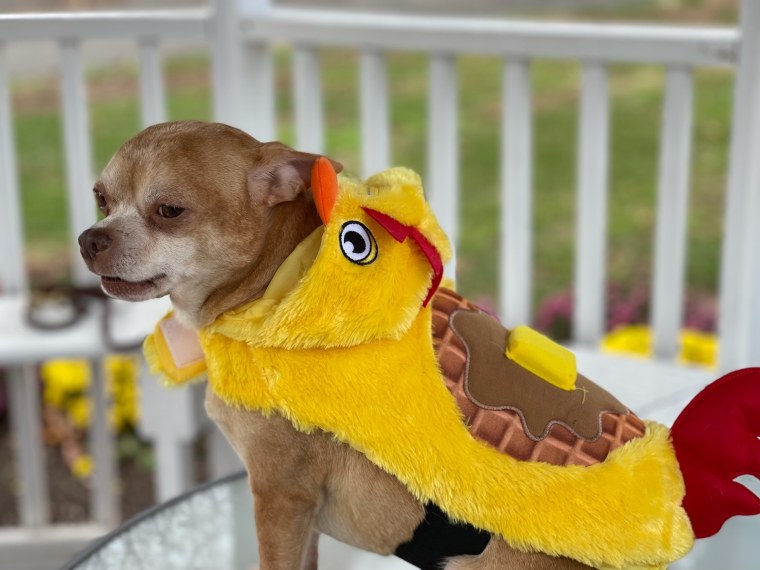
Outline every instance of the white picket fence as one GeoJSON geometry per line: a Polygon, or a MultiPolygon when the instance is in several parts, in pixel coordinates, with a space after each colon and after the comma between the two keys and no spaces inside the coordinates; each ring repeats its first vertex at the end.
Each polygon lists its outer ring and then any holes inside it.
{"type": "MultiPolygon", "coordinates": [[[[50,357],[76,355],[92,359],[96,370],[105,351],[94,313],[66,333],[43,333],[29,329],[22,318],[27,292],[7,56],[8,43],[45,39],[59,42],[69,215],[72,239],[96,220],[90,191],[94,177],[80,44],[89,40],[132,39],[139,47],[142,123],[146,125],[166,120],[166,106],[160,45],[169,38],[194,38],[207,42],[214,56],[214,118],[245,129],[261,140],[275,139],[275,89],[272,45],[284,42],[294,46],[296,147],[315,152],[323,150],[324,130],[318,51],[325,46],[341,46],[360,51],[361,169],[366,174],[388,167],[390,162],[389,101],[385,56],[388,51],[418,51],[429,55],[427,192],[443,225],[456,244],[458,232],[458,160],[456,56],[467,53],[503,56],[502,191],[500,281],[502,316],[507,325],[530,322],[532,243],[532,121],[530,69],[534,59],[578,60],[582,65],[577,191],[579,232],[576,239],[576,298],[574,338],[588,366],[619,376],[622,369],[631,370],[625,378],[650,378],[624,402],[648,406],[666,422],[672,411],[658,405],[684,390],[695,390],[706,380],[705,375],[679,369],[672,364],[682,317],[695,67],[735,66],[736,79],[721,276],[720,309],[721,370],[760,364],[760,241],[760,84],[760,1],[744,0],[737,28],[688,27],[535,22],[360,13],[274,8],[265,0],[217,0],[211,8],[164,11],[2,15],[0,21],[0,364],[6,371],[19,469],[21,528],[0,529],[0,568],[52,568],[74,548],[113,525],[118,516],[114,501],[113,442],[107,426],[102,381],[94,381],[95,414],[91,437],[97,469],[92,486],[92,522],[78,527],[50,525],[46,478],[40,439],[39,398],[33,378],[35,365],[50,357]],[[667,69],[660,150],[652,315],[659,362],[622,366],[616,361],[600,360],[593,349],[603,333],[607,193],[610,117],[608,66],[620,62],[656,64],[667,69]]],[[[165,392],[148,379],[144,385],[144,430],[158,445],[158,490],[163,500],[186,486],[186,445],[201,429],[196,395],[189,391],[165,392]]],[[[116,319],[136,335],[147,332],[164,306],[115,306],[116,319]]],[[[72,252],[77,284],[93,282],[76,251],[72,252]]],[[[623,397],[631,386],[620,380],[623,397]]]]}

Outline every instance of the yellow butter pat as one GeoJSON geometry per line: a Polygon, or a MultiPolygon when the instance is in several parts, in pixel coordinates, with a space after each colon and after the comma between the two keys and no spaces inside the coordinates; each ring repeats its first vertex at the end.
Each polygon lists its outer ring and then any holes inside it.
{"type": "Polygon", "coordinates": [[[569,350],[545,336],[527,326],[518,326],[510,332],[507,341],[506,356],[524,368],[553,385],[568,391],[574,390],[577,376],[577,370],[575,354],[569,350]]]}

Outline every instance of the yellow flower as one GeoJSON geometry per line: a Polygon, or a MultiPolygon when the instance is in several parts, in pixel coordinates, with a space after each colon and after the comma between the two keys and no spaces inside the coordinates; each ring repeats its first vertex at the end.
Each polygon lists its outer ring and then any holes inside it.
{"type": "Polygon", "coordinates": [[[113,403],[109,415],[109,420],[112,426],[118,431],[137,422],[138,386],[138,379],[139,367],[138,360],[131,356],[113,355],[106,358],[105,367],[108,380],[108,392],[113,396],[113,403]]]}
{"type": "Polygon", "coordinates": [[[92,473],[94,466],[92,459],[88,454],[82,454],[76,458],[71,466],[72,473],[79,479],[87,479],[92,473]]]}
{"type": "MultiPolygon", "coordinates": [[[[87,393],[92,381],[92,374],[88,360],[73,360],[59,359],[45,362],[39,370],[43,381],[43,398],[46,404],[67,412],[71,423],[77,427],[83,428],[90,424],[91,402],[87,393]]],[[[109,413],[111,424],[119,431],[125,427],[134,425],[139,417],[139,388],[138,384],[139,362],[134,356],[110,355],[104,360],[104,368],[106,379],[106,390],[112,401],[109,413]]]]}
{"type": "Polygon", "coordinates": [[[681,349],[679,355],[679,360],[683,362],[713,367],[717,365],[718,347],[718,341],[716,335],[690,329],[682,331],[680,339],[681,349]]]}
{"type": "Polygon", "coordinates": [[[43,399],[46,404],[58,408],[62,408],[65,397],[64,391],[59,384],[52,382],[47,382],[43,380],[43,399]]]}
{"type": "Polygon", "coordinates": [[[604,352],[626,354],[644,357],[651,357],[653,352],[653,346],[651,330],[647,326],[641,325],[624,325],[617,328],[604,336],[601,342],[601,347],[604,352]]]}
{"type": "Polygon", "coordinates": [[[105,368],[107,377],[111,380],[112,387],[123,382],[127,382],[136,377],[138,365],[135,358],[131,356],[117,355],[111,355],[105,358],[105,368]]]}
{"type": "Polygon", "coordinates": [[[74,393],[84,391],[89,388],[91,381],[91,372],[88,361],[84,360],[62,359],[46,361],[42,366],[40,370],[41,376],[46,385],[50,384],[55,386],[65,393],[74,393]]]}
{"type": "Polygon", "coordinates": [[[67,408],[68,416],[74,426],[81,428],[85,428],[89,425],[91,416],[91,401],[87,398],[83,396],[78,396],[67,403],[67,408]]]}
{"type": "Polygon", "coordinates": [[[116,407],[112,407],[109,411],[108,416],[108,420],[110,425],[113,429],[117,433],[121,431],[124,426],[124,422],[122,414],[117,411],[116,407]]]}
{"type": "MultiPolygon", "coordinates": [[[[604,336],[601,342],[601,348],[603,352],[616,353],[644,357],[651,357],[653,353],[653,335],[650,327],[643,325],[625,325],[617,328],[604,336]]],[[[678,360],[682,363],[706,366],[715,366],[717,362],[718,342],[716,335],[685,328],[679,336],[679,351],[678,360]]]]}

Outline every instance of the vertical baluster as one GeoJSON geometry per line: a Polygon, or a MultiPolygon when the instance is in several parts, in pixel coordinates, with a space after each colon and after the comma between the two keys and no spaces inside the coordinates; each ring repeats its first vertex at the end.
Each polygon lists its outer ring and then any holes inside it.
{"type": "Polygon", "coordinates": [[[687,229],[687,220],[692,130],[693,84],[691,71],[683,68],[670,68],[667,73],[660,155],[655,256],[655,268],[653,280],[653,307],[652,322],[654,333],[656,355],[673,358],[678,350],[678,337],[683,315],[683,299],[687,229]]]}
{"type": "MultiPolygon", "coordinates": [[[[96,221],[96,212],[92,195],[92,186],[94,181],[84,72],[78,40],[68,39],[62,41],[60,45],[62,78],[61,84],[64,130],[64,148],[66,163],[70,231],[74,238],[96,221]]],[[[87,270],[76,248],[72,248],[74,280],[77,284],[95,283],[95,277],[87,270]]]]}
{"type": "Polygon", "coordinates": [[[449,237],[455,253],[451,263],[446,267],[446,276],[454,278],[456,273],[456,250],[458,231],[458,125],[456,63],[451,55],[435,54],[430,57],[429,73],[428,120],[428,156],[427,189],[430,203],[442,227],[449,237]]]}
{"type": "Polygon", "coordinates": [[[232,124],[236,118],[235,107],[235,99],[238,89],[237,83],[239,78],[240,54],[242,43],[240,38],[239,19],[236,0],[212,0],[214,15],[211,21],[211,31],[213,35],[212,51],[213,95],[213,116],[215,121],[232,124]]]}
{"type": "Polygon", "coordinates": [[[17,170],[15,143],[10,96],[9,70],[5,44],[0,41],[0,243],[4,252],[0,257],[0,288],[6,293],[20,292],[26,289],[26,281],[21,210],[19,201],[20,191],[17,170]]]}
{"type": "Polygon", "coordinates": [[[118,521],[118,512],[116,488],[116,462],[114,446],[114,434],[108,419],[108,411],[110,400],[107,396],[104,362],[97,360],[91,361],[92,379],[90,391],[92,402],[92,414],[89,432],[89,444],[94,463],[94,470],[90,489],[93,520],[104,525],[112,525],[118,521]]]}
{"type": "Polygon", "coordinates": [[[362,150],[362,172],[365,177],[385,169],[390,165],[390,137],[389,130],[390,126],[386,63],[384,54],[377,51],[363,51],[361,55],[360,74],[361,120],[362,150]]]}
{"type": "Polygon", "coordinates": [[[502,191],[501,230],[503,237],[500,256],[501,317],[507,327],[530,323],[532,304],[532,228],[533,223],[532,188],[533,151],[532,146],[532,117],[530,63],[523,60],[513,60],[505,63],[503,68],[502,105],[503,112],[502,127],[502,191]]]}
{"type": "Polygon", "coordinates": [[[259,560],[257,544],[255,540],[251,540],[250,530],[253,510],[254,509],[251,491],[246,478],[239,478],[227,485],[229,490],[232,509],[231,531],[233,538],[233,552],[234,562],[231,568],[253,568],[257,566],[256,562],[259,560]]]}
{"type": "Polygon", "coordinates": [[[48,523],[50,519],[48,484],[40,425],[41,427],[39,388],[35,365],[27,365],[8,368],[6,383],[9,393],[11,429],[15,440],[18,480],[21,492],[19,505],[21,524],[26,527],[39,527],[48,523]]]}
{"type": "Polygon", "coordinates": [[[719,322],[720,347],[720,368],[725,371],[760,364],[760,294],[760,257],[757,252],[757,245],[760,241],[760,159],[760,107],[757,103],[760,98],[760,2],[753,0],[741,0],[741,44],[734,98],[730,160],[721,271],[719,322]]]}
{"type": "Polygon", "coordinates": [[[295,49],[293,69],[294,73],[294,93],[296,136],[296,149],[319,154],[323,152],[324,140],[322,90],[321,86],[319,56],[317,50],[313,47],[297,46],[295,49]]]}
{"type": "Polygon", "coordinates": [[[167,121],[166,100],[161,56],[158,39],[154,37],[139,39],[140,83],[142,127],[167,121]]]}
{"type": "Polygon", "coordinates": [[[140,381],[141,433],[153,442],[155,455],[160,459],[157,465],[155,480],[156,497],[160,501],[165,501],[188,489],[194,481],[190,443],[197,437],[199,429],[198,422],[201,416],[197,413],[193,387],[187,387],[175,390],[167,390],[150,375],[147,365],[143,363],[140,381]],[[166,414],[167,409],[173,410],[171,415],[166,414]]]}
{"type": "Polygon", "coordinates": [[[573,334],[575,341],[595,345],[604,331],[605,299],[606,232],[609,148],[609,102],[607,68],[599,63],[587,63],[583,65],[580,110],[580,133],[578,166],[577,237],[574,292],[575,298],[573,334]]]}
{"type": "Polygon", "coordinates": [[[233,125],[245,130],[258,139],[264,141],[276,138],[274,64],[270,47],[265,44],[245,42],[240,28],[241,16],[254,18],[264,16],[271,7],[269,0],[214,0],[215,14],[212,31],[213,35],[214,115],[215,120],[233,125]]]}
{"type": "Polygon", "coordinates": [[[245,44],[242,50],[243,61],[239,109],[240,113],[239,126],[261,141],[273,140],[277,138],[276,121],[275,76],[273,55],[270,46],[262,44],[245,44]]]}
{"type": "Polygon", "coordinates": [[[228,440],[216,425],[212,425],[206,432],[206,445],[207,467],[210,478],[214,479],[218,479],[239,471],[244,468],[240,458],[231,446],[228,440]]]}

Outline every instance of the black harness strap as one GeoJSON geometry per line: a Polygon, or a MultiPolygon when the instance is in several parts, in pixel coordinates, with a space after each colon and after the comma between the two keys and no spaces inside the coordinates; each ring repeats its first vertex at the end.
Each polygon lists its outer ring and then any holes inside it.
{"type": "Polygon", "coordinates": [[[447,558],[460,555],[477,555],[482,553],[490,540],[490,534],[477,529],[471,525],[453,523],[444,512],[439,509],[436,505],[428,504],[425,510],[426,517],[415,530],[413,537],[410,541],[399,546],[394,554],[399,557],[422,570],[439,570],[447,558]]]}

